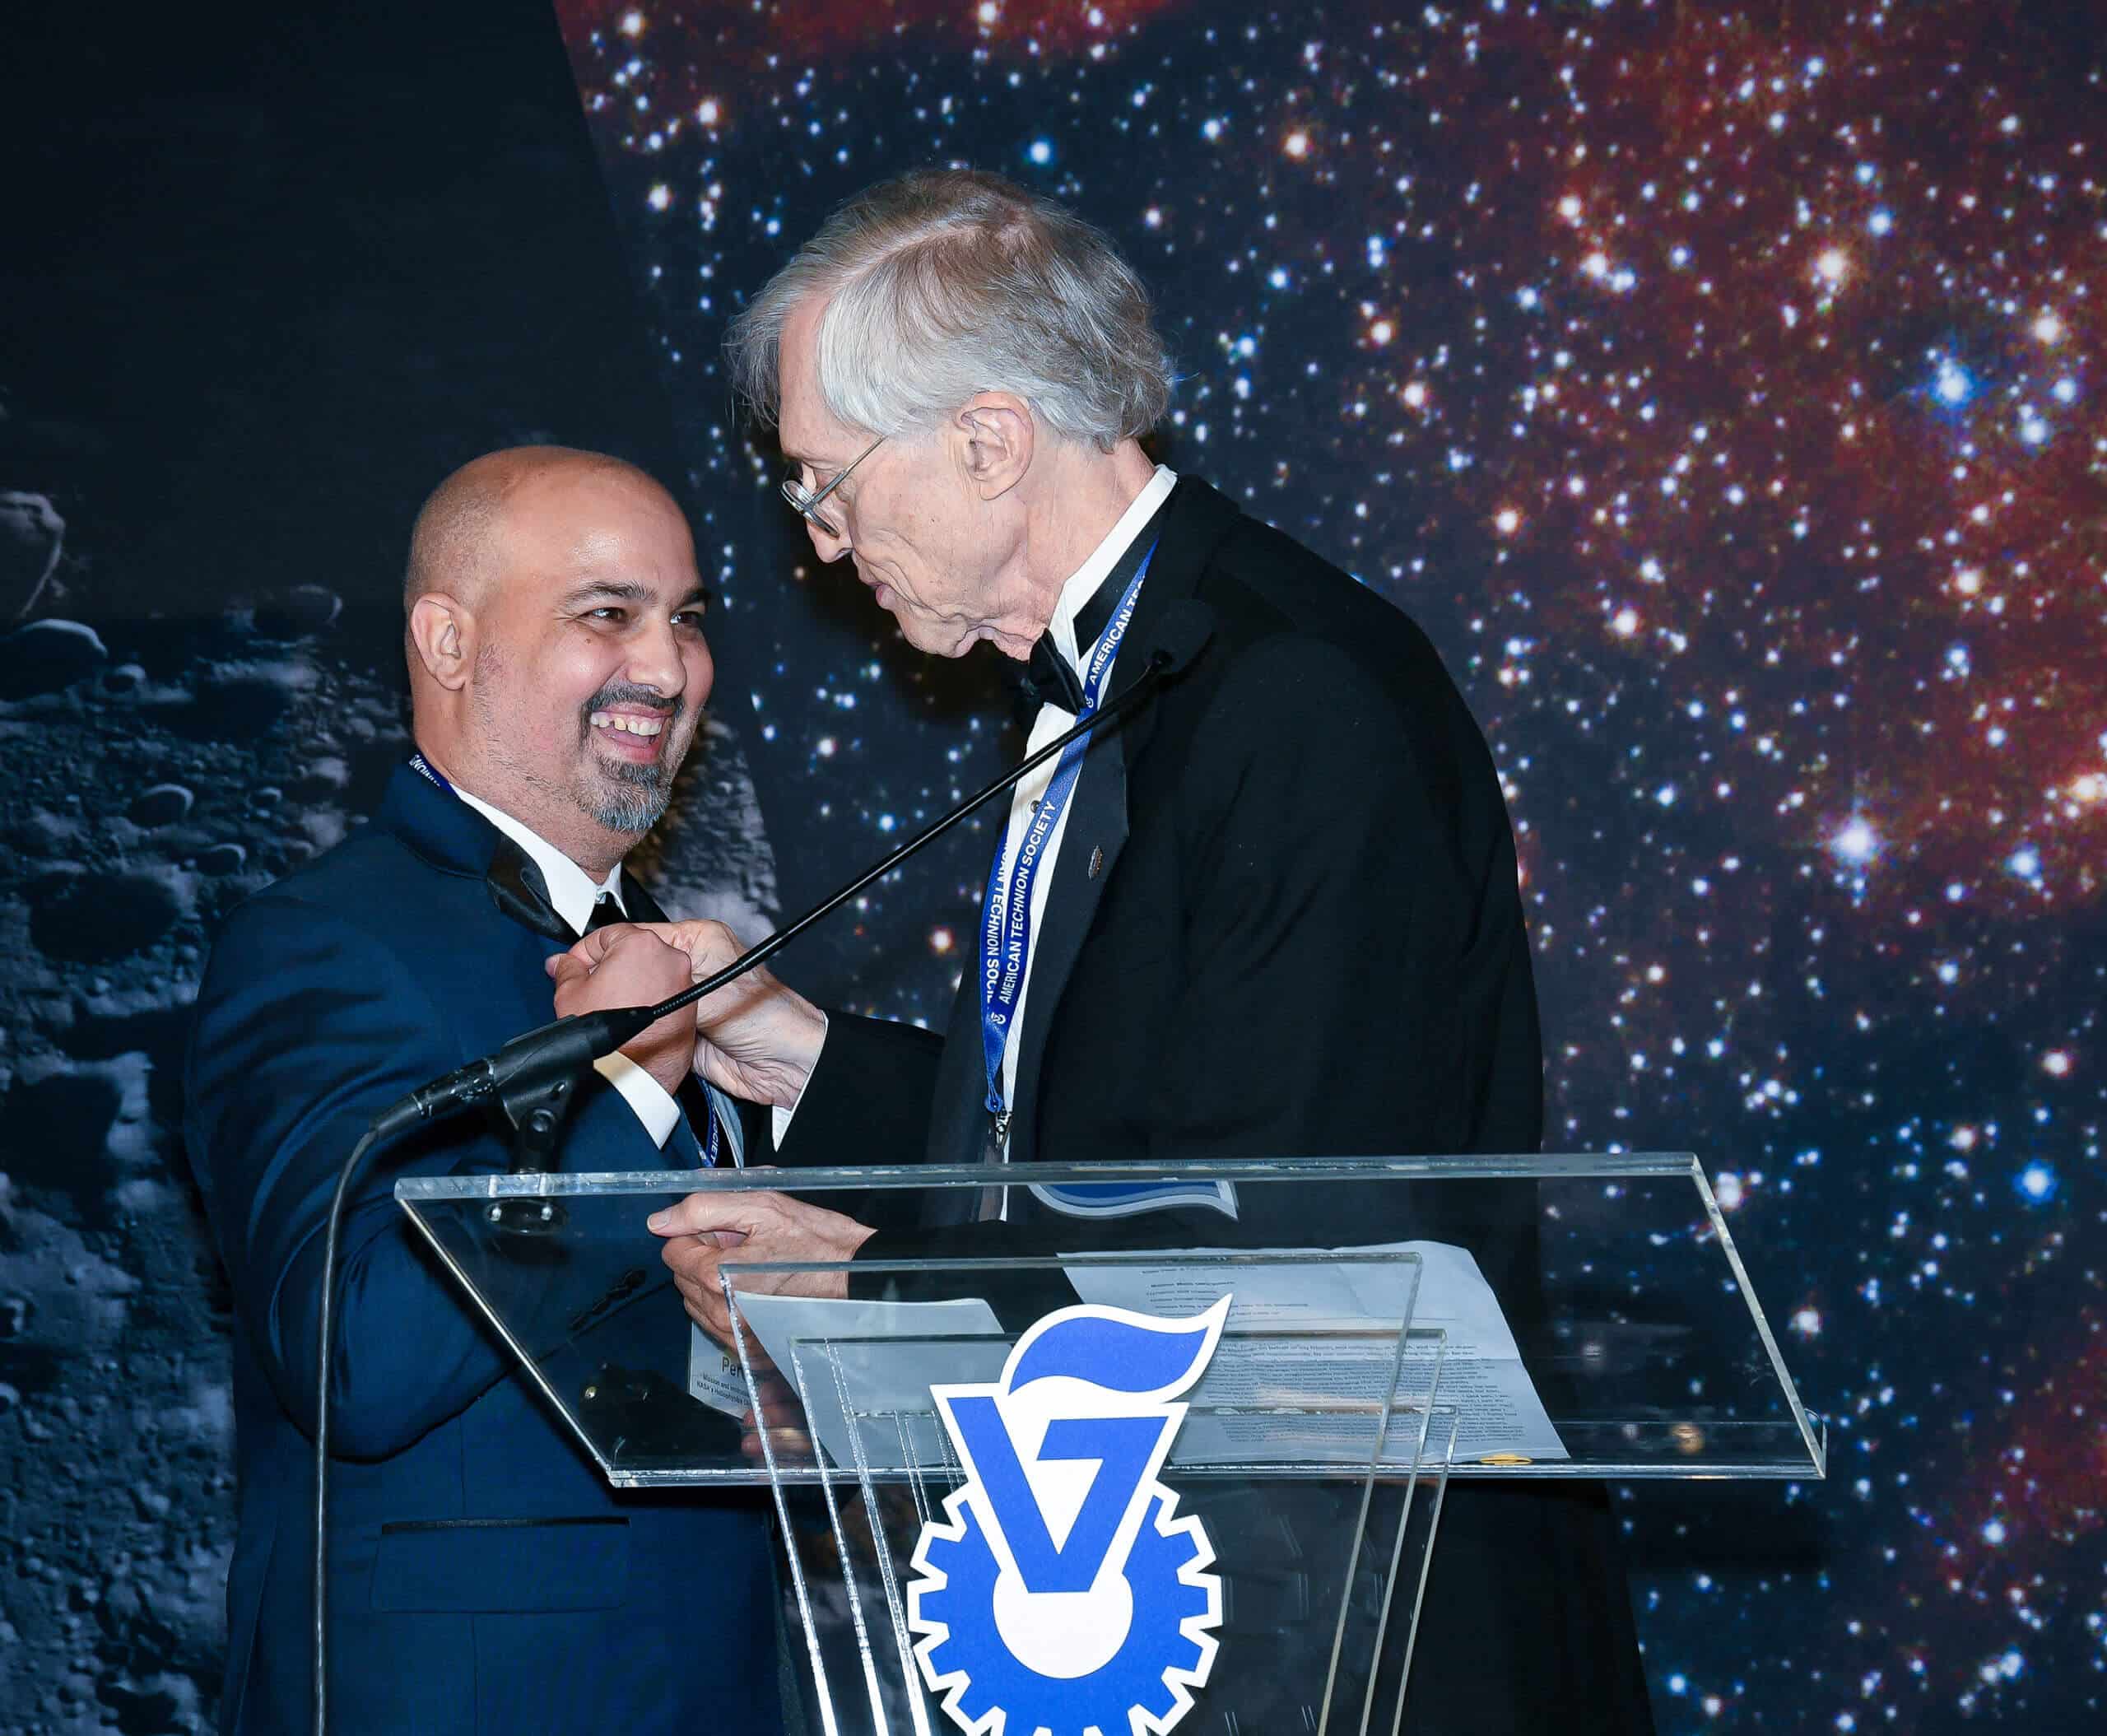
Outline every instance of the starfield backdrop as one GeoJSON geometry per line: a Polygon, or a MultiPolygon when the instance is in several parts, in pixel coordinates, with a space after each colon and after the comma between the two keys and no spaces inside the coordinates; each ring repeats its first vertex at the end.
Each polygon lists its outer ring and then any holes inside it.
{"type": "MultiPolygon", "coordinates": [[[[623,452],[681,489],[716,591],[714,720],[678,825],[654,849],[667,903],[763,927],[828,889],[1017,750],[986,657],[933,667],[798,537],[718,371],[723,320],[839,198],[910,164],[970,161],[1067,198],[1117,237],[1156,291],[1184,377],[1162,447],[1408,608],[1440,643],[1494,744],[1517,821],[1550,1040],[1556,1144],[1703,1152],[1810,1401],[1831,1416],[1835,1476],[1818,1488],[1641,1490],[1624,1503],[1663,1729],[2090,1731],[2107,1696],[2107,1348],[2101,1346],[2107,838],[2107,30],[2090,5],[1585,3],[1307,8],[1109,0],[538,7],[512,0],[230,0],[211,9],[17,7],[0,40],[0,1736],[200,1731],[217,1687],[233,1501],[226,1299],[177,1143],[185,1008],[221,913],[356,827],[403,749],[398,584],[409,517],[447,468],[496,444],[548,439],[623,452]]],[[[969,831],[784,956],[786,975],[834,1000],[931,1020],[946,1012],[988,849],[969,831]]]]}
{"type": "MultiPolygon", "coordinates": [[[[839,198],[914,164],[970,162],[1070,201],[1112,234],[1153,286],[1184,377],[1163,448],[1411,611],[1441,646],[1492,742],[1516,822],[1548,1030],[1555,1145],[1696,1148],[1714,1171],[1810,1401],[1834,1418],[1827,1487],[1692,1501],[1649,1492],[1631,1502],[1642,1628],[1664,1729],[1939,1729],[1974,1720],[2065,1732],[2097,1727],[2107,1687],[2107,1386],[2101,1143],[2107,940],[2107,109],[2096,11],[2021,4],[1276,6],[1071,0],[705,7],[561,0],[558,10],[698,489],[722,514],[721,583],[762,617],[770,655],[726,670],[758,727],[763,800],[787,884],[815,891],[997,766],[1002,744],[900,656],[886,621],[781,534],[773,453],[735,422],[718,361],[725,319],[839,198]]],[[[941,1017],[972,921],[979,844],[874,896],[860,931],[804,967],[889,1013],[941,1017]]]]}

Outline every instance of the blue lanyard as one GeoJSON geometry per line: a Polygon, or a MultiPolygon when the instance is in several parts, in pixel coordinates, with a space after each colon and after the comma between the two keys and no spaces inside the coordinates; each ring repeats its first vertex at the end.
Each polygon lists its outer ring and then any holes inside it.
{"type": "Polygon", "coordinates": [[[423,777],[438,789],[448,794],[454,794],[453,786],[429,762],[420,751],[412,752],[407,762],[409,769],[423,777]]]}
{"type": "Polygon", "coordinates": [[[707,1108],[706,1119],[707,1128],[701,1155],[704,1166],[714,1169],[717,1166],[720,1152],[720,1133],[715,1103],[705,1087],[702,1093],[707,1108]]]}
{"type": "MultiPolygon", "coordinates": [[[[987,1111],[996,1119],[998,1141],[1006,1137],[1008,1108],[1002,1091],[1002,1063],[1019,998],[1027,980],[1031,943],[1030,917],[1032,889],[1046,849],[1078,780],[1091,738],[1086,733],[1070,744],[1059,756],[1053,779],[1034,813],[1006,876],[1007,826],[998,840],[984,901],[982,998],[987,1111]]],[[[1156,551],[1152,545],[1130,581],[1095,649],[1084,685],[1079,721],[1089,719],[1098,708],[1102,685],[1132,618],[1138,592],[1156,551]]]]}

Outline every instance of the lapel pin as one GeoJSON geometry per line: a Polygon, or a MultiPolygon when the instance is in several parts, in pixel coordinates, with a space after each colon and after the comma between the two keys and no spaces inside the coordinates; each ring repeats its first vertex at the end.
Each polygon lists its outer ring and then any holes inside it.
{"type": "Polygon", "coordinates": [[[1104,864],[1104,855],[1101,847],[1093,845],[1088,863],[1088,877],[1092,879],[1097,878],[1102,871],[1104,864]]]}

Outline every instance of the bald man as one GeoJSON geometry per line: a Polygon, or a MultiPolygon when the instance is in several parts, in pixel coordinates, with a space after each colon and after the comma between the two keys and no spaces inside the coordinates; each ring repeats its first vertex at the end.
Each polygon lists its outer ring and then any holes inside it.
{"type": "MultiPolygon", "coordinates": [[[[688,958],[640,931],[587,972],[560,957],[584,929],[656,910],[621,862],[663,811],[712,686],[700,584],[685,517],[653,479],[621,461],[560,448],[493,453],[448,477],[416,518],[403,598],[416,752],[394,774],[378,815],[352,838],[240,906],[218,938],[200,992],[186,1077],[188,1147],[233,1294],[239,1532],[228,1586],[230,1641],[221,1729],[281,1734],[307,1725],[312,1688],[312,1466],[321,1236],[337,1170],[374,1110],[553,1015],[662,999],[691,980],[688,958]]],[[[594,1731],[750,1736],[779,1731],[769,1537],[762,1507],[744,1498],[612,1492],[405,1222],[391,1197],[398,1177],[502,1172],[511,1153],[491,1125],[471,1116],[407,1138],[379,1156],[351,1197],[339,1255],[329,1570],[331,1729],[338,1736],[594,1731]]],[[[560,1161],[574,1171],[682,1170],[740,1157],[747,1129],[732,1105],[692,1080],[693,1017],[665,1020],[598,1068],[571,1118],[560,1161]]]]}

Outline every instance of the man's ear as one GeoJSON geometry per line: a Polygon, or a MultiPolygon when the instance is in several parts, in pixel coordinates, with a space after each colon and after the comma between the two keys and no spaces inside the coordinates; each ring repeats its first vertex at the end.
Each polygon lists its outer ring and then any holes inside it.
{"type": "Polygon", "coordinates": [[[1026,403],[1010,393],[985,391],[974,396],[958,413],[953,426],[961,441],[963,463],[967,479],[982,500],[991,502],[1018,485],[1030,468],[1036,438],[1035,421],[1026,403]]]}
{"type": "Polygon", "coordinates": [[[409,633],[412,650],[428,677],[444,690],[458,691],[466,686],[472,668],[475,625],[472,612],[457,599],[444,593],[429,593],[417,598],[410,611],[409,633]]]}

